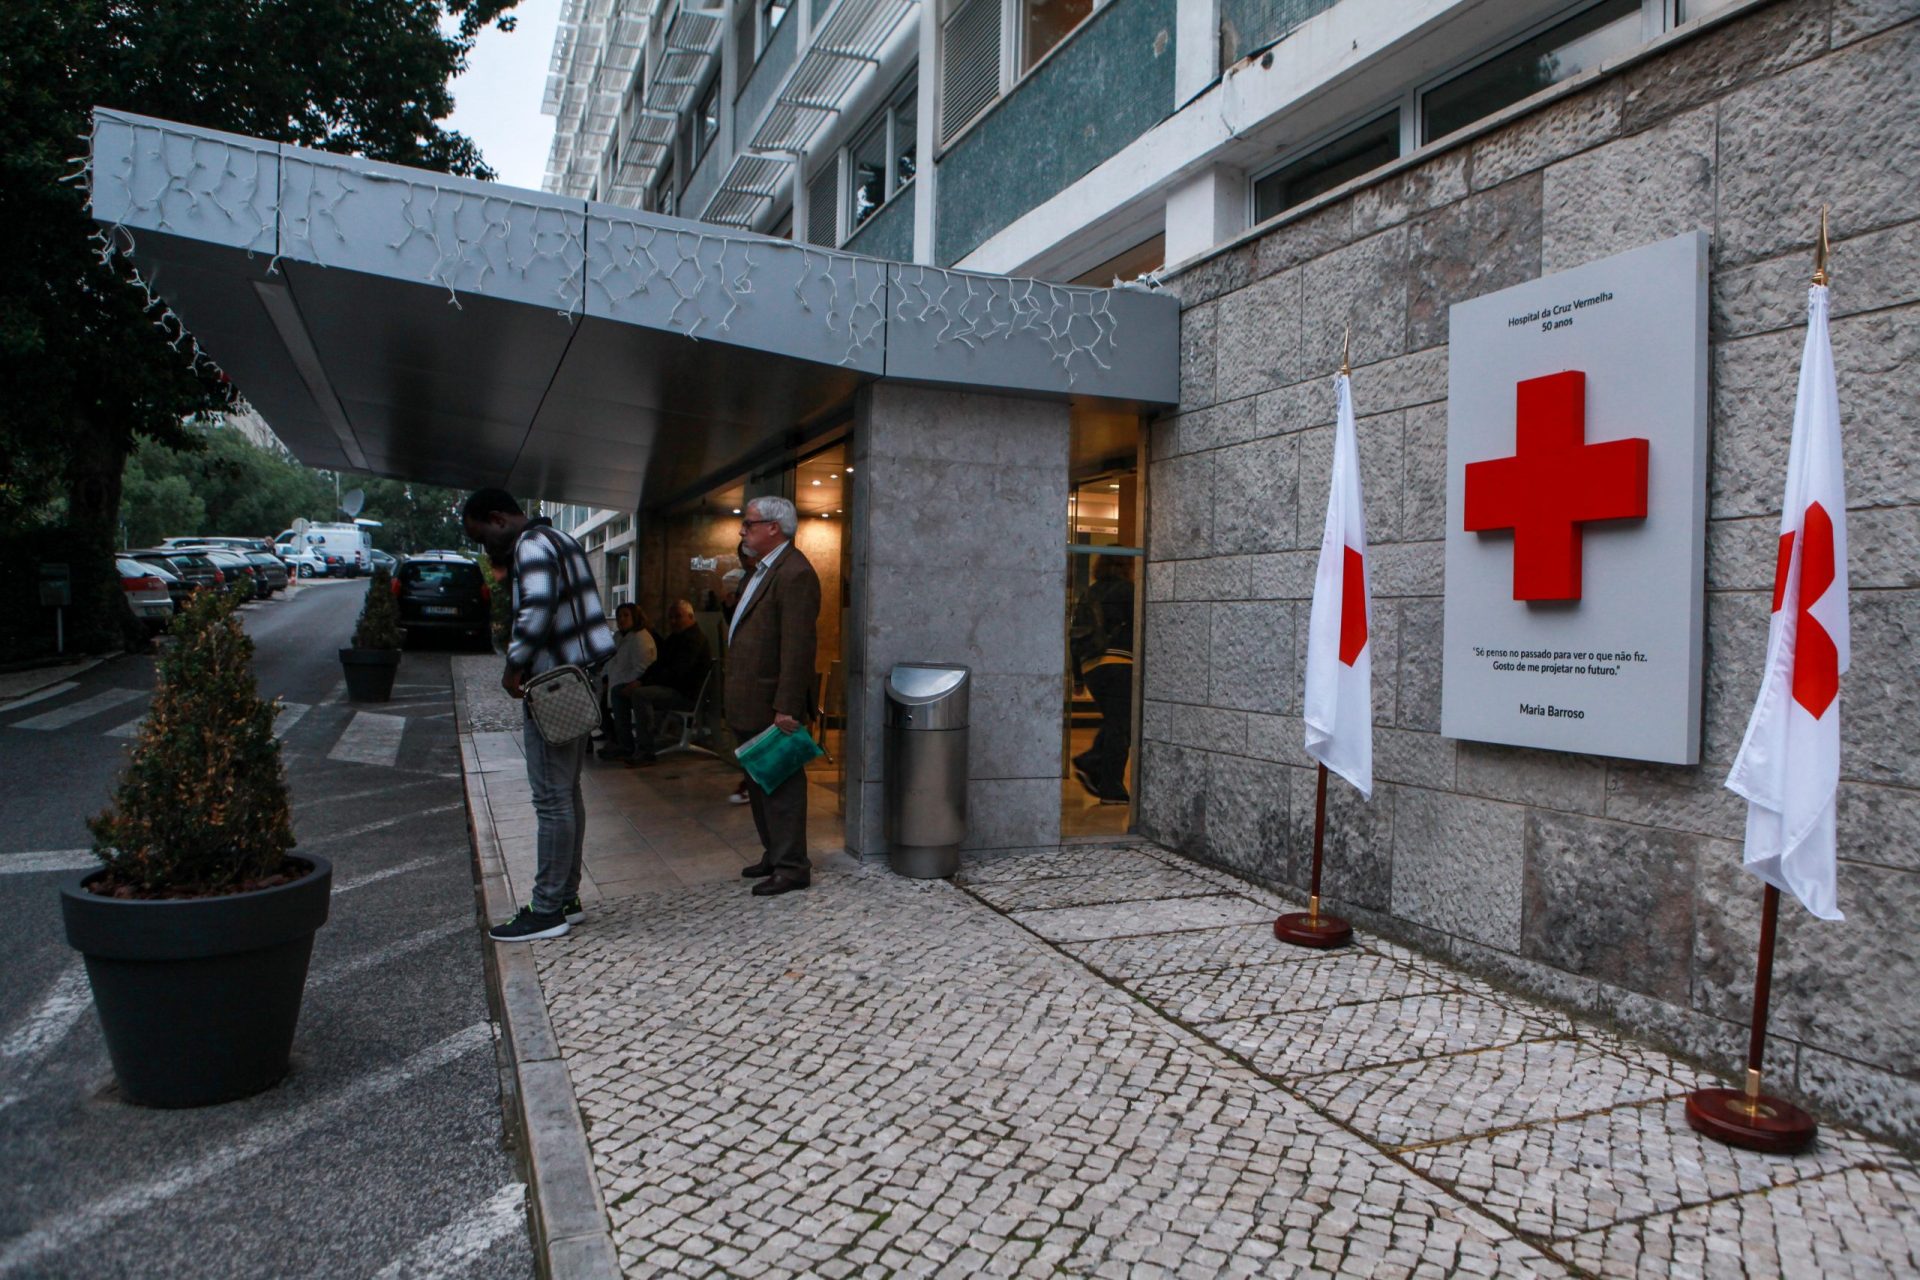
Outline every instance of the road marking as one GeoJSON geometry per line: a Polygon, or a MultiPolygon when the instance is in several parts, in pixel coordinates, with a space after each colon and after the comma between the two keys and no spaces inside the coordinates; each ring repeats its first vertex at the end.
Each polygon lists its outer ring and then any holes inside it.
{"type": "Polygon", "coordinates": [[[318,845],[355,837],[391,827],[416,818],[462,810],[465,806],[463,801],[410,812],[343,830],[315,835],[304,841],[309,845],[318,845]]]}
{"type": "Polygon", "coordinates": [[[338,794],[310,797],[293,803],[291,807],[296,810],[322,804],[328,804],[376,796],[384,796],[405,788],[431,785],[435,785],[431,780],[422,778],[410,781],[391,783],[379,787],[338,794]]]}
{"type": "Polygon", "coordinates": [[[48,1216],[47,1224],[17,1237],[0,1247],[0,1274],[19,1271],[60,1250],[97,1237],[113,1223],[165,1201],[313,1129],[344,1120],[362,1121],[370,1099],[393,1091],[492,1042],[489,1024],[483,1020],[460,1030],[395,1065],[348,1081],[324,1096],[280,1115],[264,1118],[225,1147],[202,1158],[177,1164],[159,1176],[125,1187],[77,1209],[62,1208],[48,1216]]]}
{"type": "Polygon", "coordinates": [[[462,1273],[496,1242],[518,1229],[526,1229],[524,1184],[509,1181],[475,1209],[420,1241],[375,1274],[374,1280],[438,1280],[462,1273]]]}
{"type": "Polygon", "coordinates": [[[13,723],[10,727],[15,729],[54,730],[64,728],[79,721],[147,696],[147,691],[115,688],[105,690],[81,701],[13,723]]]}
{"type": "Polygon", "coordinates": [[[472,919],[463,917],[422,931],[327,969],[315,976],[310,986],[317,989],[371,968],[376,968],[460,932],[477,929],[477,925],[472,919]]]}
{"type": "Polygon", "coordinates": [[[333,760],[391,767],[396,764],[407,722],[405,717],[358,711],[327,756],[333,760]]]}
{"type": "Polygon", "coordinates": [[[100,867],[101,863],[91,849],[68,849],[64,850],[32,851],[0,855],[0,875],[69,871],[100,867]]]}
{"type": "Polygon", "coordinates": [[[331,892],[336,895],[442,861],[440,856],[426,856],[368,873],[358,877],[335,883],[331,892]]]}
{"type": "Polygon", "coordinates": [[[284,739],[286,735],[305,715],[310,709],[310,704],[291,702],[283,702],[281,711],[276,718],[274,733],[275,739],[284,739]]]}
{"type": "Polygon", "coordinates": [[[0,1044],[0,1057],[15,1059],[37,1054],[51,1047],[67,1034],[91,1005],[91,992],[84,966],[75,960],[55,980],[34,1010],[0,1044]]]}
{"type": "Polygon", "coordinates": [[[68,681],[55,684],[13,700],[0,707],[0,713],[7,713],[64,694],[80,687],[77,682],[68,681]]]}
{"type": "MultiPolygon", "coordinates": [[[[310,708],[310,704],[285,702],[276,719],[273,735],[277,739],[284,739],[286,733],[295,726],[310,708]]],[[[123,738],[136,738],[145,724],[145,715],[106,731],[104,736],[123,738]]]]}

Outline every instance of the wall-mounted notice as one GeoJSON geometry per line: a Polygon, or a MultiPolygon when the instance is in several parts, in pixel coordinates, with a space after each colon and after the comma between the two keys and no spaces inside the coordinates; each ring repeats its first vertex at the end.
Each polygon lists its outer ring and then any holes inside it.
{"type": "Polygon", "coordinates": [[[1455,305],[1450,312],[1448,484],[1442,732],[1458,738],[1674,763],[1696,763],[1699,754],[1707,455],[1707,235],[1695,232],[1455,305]]]}

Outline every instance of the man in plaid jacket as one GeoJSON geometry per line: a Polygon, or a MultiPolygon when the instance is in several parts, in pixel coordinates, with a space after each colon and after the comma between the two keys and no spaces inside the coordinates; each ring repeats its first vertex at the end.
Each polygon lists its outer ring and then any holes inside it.
{"type": "MultiPolygon", "coordinates": [[[[544,518],[529,519],[509,493],[495,488],[473,492],[462,508],[466,536],[483,544],[494,563],[512,566],[514,614],[502,686],[511,697],[522,699],[527,678],[565,664],[592,668],[612,657],[614,646],[588,560],[579,544],[544,518]]],[[[560,936],[585,918],[579,896],[586,813],[579,779],[589,740],[585,736],[558,747],[543,740],[528,711],[522,729],[532,799],[537,818],[537,871],[531,899],[511,920],[494,926],[489,934],[498,941],[521,941],[560,936]]]]}

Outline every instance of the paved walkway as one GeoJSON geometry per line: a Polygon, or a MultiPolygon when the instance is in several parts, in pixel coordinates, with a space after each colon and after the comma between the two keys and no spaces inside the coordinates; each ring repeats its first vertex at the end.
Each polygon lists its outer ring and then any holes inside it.
{"type": "MultiPolygon", "coordinates": [[[[1076,847],[970,860],[956,884],[912,882],[841,856],[827,859],[810,892],[757,901],[717,854],[677,846],[732,784],[718,766],[671,779],[596,770],[589,787],[602,812],[619,813],[677,879],[599,876],[588,925],[534,949],[555,1035],[578,1101],[621,1262],[630,1275],[1177,1274],[1892,1276],[1920,1271],[1920,1172],[1899,1152],[1829,1127],[1815,1150],[1796,1158],[1763,1157],[1706,1143],[1684,1126],[1680,1100],[1702,1077],[1680,1061],[1590,1028],[1377,938],[1333,954],[1291,951],[1271,939],[1271,917],[1295,905],[1152,847],[1076,847]]],[[[525,799],[506,768],[484,775],[494,821],[508,823],[525,799]]]]}

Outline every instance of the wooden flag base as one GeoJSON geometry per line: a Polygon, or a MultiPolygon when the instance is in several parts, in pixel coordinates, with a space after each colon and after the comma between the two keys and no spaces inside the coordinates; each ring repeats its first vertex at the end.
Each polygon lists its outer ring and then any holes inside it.
{"type": "Polygon", "coordinates": [[[1349,922],[1337,916],[1303,912],[1280,915],[1274,922],[1273,929],[1276,939],[1298,946],[1320,949],[1328,949],[1344,945],[1352,941],[1353,931],[1349,922]]]}
{"type": "Polygon", "coordinates": [[[1704,1135],[1726,1144],[1772,1154],[1791,1154],[1805,1149],[1815,1138],[1818,1124],[1807,1112],[1785,1100],[1766,1094],[1750,1095],[1738,1089],[1712,1088],[1697,1091],[1688,1096],[1685,1107],[1688,1126],[1704,1135]]]}

